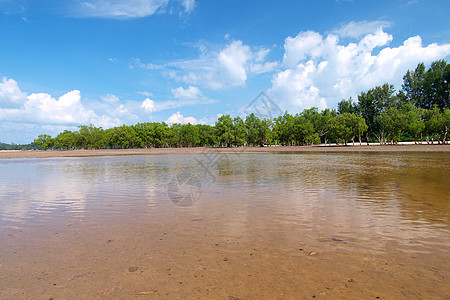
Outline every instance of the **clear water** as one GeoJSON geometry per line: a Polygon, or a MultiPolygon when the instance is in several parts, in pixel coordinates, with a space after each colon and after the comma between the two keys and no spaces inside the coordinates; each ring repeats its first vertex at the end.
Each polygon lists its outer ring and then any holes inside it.
{"type": "MultiPolygon", "coordinates": [[[[49,249],[58,249],[58,255],[89,252],[103,255],[96,241],[112,239],[122,241],[123,250],[112,255],[128,259],[141,255],[140,248],[143,244],[156,253],[170,253],[174,256],[206,241],[211,241],[211,252],[216,244],[239,240],[242,245],[259,245],[268,249],[275,255],[306,245],[317,251],[344,251],[360,255],[374,255],[397,252],[399,260],[403,254],[414,253],[429,255],[429,265],[439,268],[445,267],[449,252],[450,155],[446,153],[384,152],[342,152],[344,153],[254,154],[154,155],[103,157],[27,159],[0,159],[0,265],[15,270],[16,282],[33,287],[33,281],[24,274],[34,274],[33,263],[26,260],[34,253],[40,253],[43,266],[48,265],[51,258],[44,258],[49,249]],[[163,240],[162,233],[175,236],[171,248],[151,244],[148,240],[163,240]],[[15,265],[23,263],[21,270],[13,268],[14,255],[12,249],[22,255],[15,265]],[[139,237],[142,231],[148,239],[144,241],[139,237]]],[[[73,262],[72,269],[84,270],[93,262],[86,257],[73,262]]],[[[293,264],[281,255],[277,264],[288,268],[293,264]]],[[[229,250],[239,254],[239,246],[232,244],[229,250]]],[[[63,269],[57,278],[72,271],[63,269]]],[[[216,253],[205,251],[205,257],[216,253]]],[[[54,263],[56,270],[62,265],[54,263]]],[[[431,276],[429,282],[437,282],[431,276]]]]}

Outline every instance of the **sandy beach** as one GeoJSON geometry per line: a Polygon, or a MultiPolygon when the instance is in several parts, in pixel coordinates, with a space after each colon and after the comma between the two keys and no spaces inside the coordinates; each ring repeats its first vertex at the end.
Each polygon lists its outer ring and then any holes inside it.
{"type": "Polygon", "coordinates": [[[268,153],[281,152],[285,153],[298,152],[359,152],[363,151],[380,152],[450,152],[450,145],[422,144],[414,145],[410,144],[406,145],[356,145],[354,146],[350,145],[346,146],[280,146],[258,147],[242,147],[220,148],[199,147],[183,148],[158,148],[136,149],[112,149],[90,150],[0,150],[0,158],[37,158],[60,157],[76,157],[99,156],[134,155],[174,154],[198,154],[211,152],[226,153],[268,153]]]}

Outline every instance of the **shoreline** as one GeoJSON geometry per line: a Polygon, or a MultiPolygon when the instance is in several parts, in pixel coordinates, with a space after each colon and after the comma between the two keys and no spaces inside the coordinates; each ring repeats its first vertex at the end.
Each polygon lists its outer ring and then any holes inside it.
{"type": "Polygon", "coordinates": [[[183,148],[164,148],[120,149],[79,150],[0,150],[0,159],[15,158],[39,158],[62,157],[78,157],[101,156],[143,155],[170,154],[199,154],[212,152],[228,154],[235,153],[249,154],[250,153],[290,153],[313,152],[450,152],[450,144],[441,145],[433,144],[408,144],[406,145],[359,145],[337,146],[333,145],[295,146],[279,146],[257,147],[242,147],[220,148],[201,147],[183,148]]]}

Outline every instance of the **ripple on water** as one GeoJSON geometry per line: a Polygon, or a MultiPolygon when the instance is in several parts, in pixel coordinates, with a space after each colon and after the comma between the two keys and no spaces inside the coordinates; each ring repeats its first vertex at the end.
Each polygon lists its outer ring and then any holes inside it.
{"type": "Polygon", "coordinates": [[[0,161],[0,226],[27,226],[51,224],[63,220],[80,220],[93,217],[97,222],[124,222],[129,219],[140,218],[154,222],[179,222],[180,216],[194,212],[214,220],[213,226],[226,228],[230,234],[256,234],[252,229],[281,234],[287,239],[304,234],[310,238],[341,236],[355,245],[372,249],[381,249],[387,243],[397,243],[405,250],[419,247],[425,251],[437,245],[448,246],[450,183],[450,159],[446,153],[397,153],[382,153],[256,154],[232,154],[202,166],[197,162],[205,157],[194,155],[166,155],[40,159],[14,159],[0,161]],[[168,196],[168,183],[177,173],[189,171],[200,180],[202,193],[195,207],[181,209],[173,205],[168,196]]]}

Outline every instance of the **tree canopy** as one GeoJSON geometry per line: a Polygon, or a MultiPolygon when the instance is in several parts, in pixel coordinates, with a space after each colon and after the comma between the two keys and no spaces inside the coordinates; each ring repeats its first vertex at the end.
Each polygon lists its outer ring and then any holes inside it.
{"type": "Polygon", "coordinates": [[[450,125],[450,66],[444,59],[432,63],[428,69],[421,62],[414,71],[409,70],[403,78],[402,89],[397,92],[392,84],[387,83],[373,88],[358,95],[358,101],[354,102],[352,98],[340,100],[336,109],[325,109],[320,112],[317,108],[309,108],[293,115],[287,112],[271,120],[252,113],[244,118],[238,117],[233,118],[229,115],[221,115],[213,125],[199,124],[175,124],[169,125],[164,122],[146,122],[105,129],[91,125],[80,125],[76,131],[63,131],[54,138],[46,134],[39,135],[35,140],[33,145],[46,149],[73,149],[77,148],[88,149],[114,148],[183,147],[203,147],[208,146],[225,147],[279,145],[307,145],[332,142],[339,144],[354,143],[356,138],[360,142],[395,143],[399,141],[436,141],[446,144],[450,125]]]}

